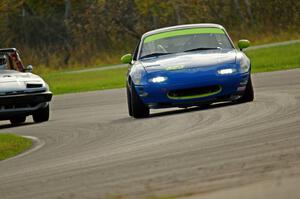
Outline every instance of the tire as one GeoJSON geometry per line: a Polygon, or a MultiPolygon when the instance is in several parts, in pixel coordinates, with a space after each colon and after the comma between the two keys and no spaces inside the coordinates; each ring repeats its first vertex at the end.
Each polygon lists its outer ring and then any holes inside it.
{"type": "Polygon", "coordinates": [[[128,112],[129,116],[133,116],[132,113],[132,108],[131,103],[132,103],[130,90],[128,86],[128,83],[126,87],[127,94],[127,98],[128,112]]]}
{"type": "Polygon", "coordinates": [[[142,101],[138,95],[132,82],[131,85],[131,89],[130,93],[131,99],[131,106],[132,116],[135,118],[144,118],[148,117],[150,113],[149,109],[142,101]]]}
{"type": "Polygon", "coordinates": [[[38,123],[45,122],[49,120],[49,105],[46,105],[48,106],[39,109],[35,112],[34,112],[32,116],[34,121],[34,122],[38,123]]]}
{"type": "Polygon", "coordinates": [[[26,120],[26,116],[17,116],[15,117],[10,119],[11,124],[14,125],[18,125],[24,123],[26,120]]]}
{"type": "Polygon", "coordinates": [[[206,109],[210,108],[212,103],[205,103],[197,106],[202,109],[206,109]]]}
{"type": "Polygon", "coordinates": [[[249,78],[248,83],[247,83],[245,92],[242,97],[237,100],[238,103],[243,103],[250,102],[254,100],[254,92],[252,83],[251,76],[249,76],[249,78]]]}

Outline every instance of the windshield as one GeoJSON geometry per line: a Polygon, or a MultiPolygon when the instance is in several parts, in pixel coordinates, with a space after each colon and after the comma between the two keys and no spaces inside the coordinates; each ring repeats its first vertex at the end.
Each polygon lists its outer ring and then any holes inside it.
{"type": "Polygon", "coordinates": [[[160,33],[152,35],[145,38],[141,49],[140,56],[141,59],[149,57],[161,56],[164,55],[185,52],[198,51],[202,50],[225,49],[232,49],[233,47],[230,41],[225,33],[222,29],[216,28],[195,28],[189,29],[178,30],[160,33]]]}
{"type": "Polygon", "coordinates": [[[7,69],[7,60],[6,56],[2,55],[0,55],[0,70],[4,70],[7,69]]]}
{"type": "Polygon", "coordinates": [[[3,70],[14,70],[22,72],[24,71],[24,68],[19,55],[17,51],[14,49],[0,49],[0,71],[3,70]]]}

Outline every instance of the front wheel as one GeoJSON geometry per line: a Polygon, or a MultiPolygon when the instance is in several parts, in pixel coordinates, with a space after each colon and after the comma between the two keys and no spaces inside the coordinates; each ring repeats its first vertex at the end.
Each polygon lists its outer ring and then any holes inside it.
{"type": "Polygon", "coordinates": [[[206,109],[210,108],[212,103],[206,103],[198,105],[199,108],[202,109],[206,109]]]}
{"type": "Polygon", "coordinates": [[[130,93],[131,105],[132,116],[135,118],[143,118],[148,117],[150,113],[149,109],[142,101],[138,95],[132,82],[131,84],[131,89],[130,93]]]}
{"type": "Polygon", "coordinates": [[[18,116],[11,118],[10,121],[12,125],[19,125],[25,122],[26,120],[26,116],[18,116]]]}
{"type": "Polygon", "coordinates": [[[34,121],[34,122],[38,123],[45,122],[49,120],[49,105],[46,105],[48,106],[39,109],[35,112],[34,112],[32,116],[34,121]]]}
{"type": "Polygon", "coordinates": [[[131,102],[132,104],[130,89],[127,84],[126,88],[127,94],[127,98],[128,112],[129,116],[133,116],[132,111],[132,107],[131,102]]]}
{"type": "Polygon", "coordinates": [[[252,83],[251,76],[249,76],[249,78],[248,82],[246,86],[246,89],[242,97],[237,100],[238,103],[241,103],[250,102],[254,100],[254,92],[252,83]]]}

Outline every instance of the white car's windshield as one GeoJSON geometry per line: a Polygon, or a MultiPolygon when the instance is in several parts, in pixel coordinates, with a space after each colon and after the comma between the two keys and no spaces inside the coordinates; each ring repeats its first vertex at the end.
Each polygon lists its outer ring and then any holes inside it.
{"type": "Polygon", "coordinates": [[[5,56],[0,56],[0,70],[6,70],[7,68],[7,60],[5,56]]]}
{"type": "Polygon", "coordinates": [[[22,68],[20,69],[18,65],[19,64],[21,63],[21,67],[22,67],[21,59],[20,58],[18,53],[13,51],[14,52],[6,52],[9,50],[4,49],[1,53],[1,48],[0,51],[0,71],[7,70],[15,70],[19,71],[23,71],[22,68]]]}
{"type": "Polygon", "coordinates": [[[144,39],[142,47],[140,53],[140,57],[141,59],[149,57],[157,56],[176,53],[195,51],[205,50],[222,49],[232,49],[233,47],[230,41],[225,33],[222,29],[216,28],[191,28],[189,29],[177,30],[173,31],[165,32],[152,35],[149,36],[144,39]]]}

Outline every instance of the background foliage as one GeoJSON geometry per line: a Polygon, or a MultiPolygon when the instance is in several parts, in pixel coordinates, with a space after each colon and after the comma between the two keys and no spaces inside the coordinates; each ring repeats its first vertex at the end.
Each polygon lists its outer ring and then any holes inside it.
{"type": "Polygon", "coordinates": [[[179,24],[194,23],[218,23],[224,25],[234,40],[247,37],[255,43],[299,38],[300,12],[300,0],[294,0],[176,0],[87,0],[0,0],[0,47],[17,47],[24,54],[25,62],[41,66],[61,68],[75,65],[86,66],[110,63],[117,63],[120,55],[133,49],[139,38],[144,32],[161,27],[179,24]]]}

